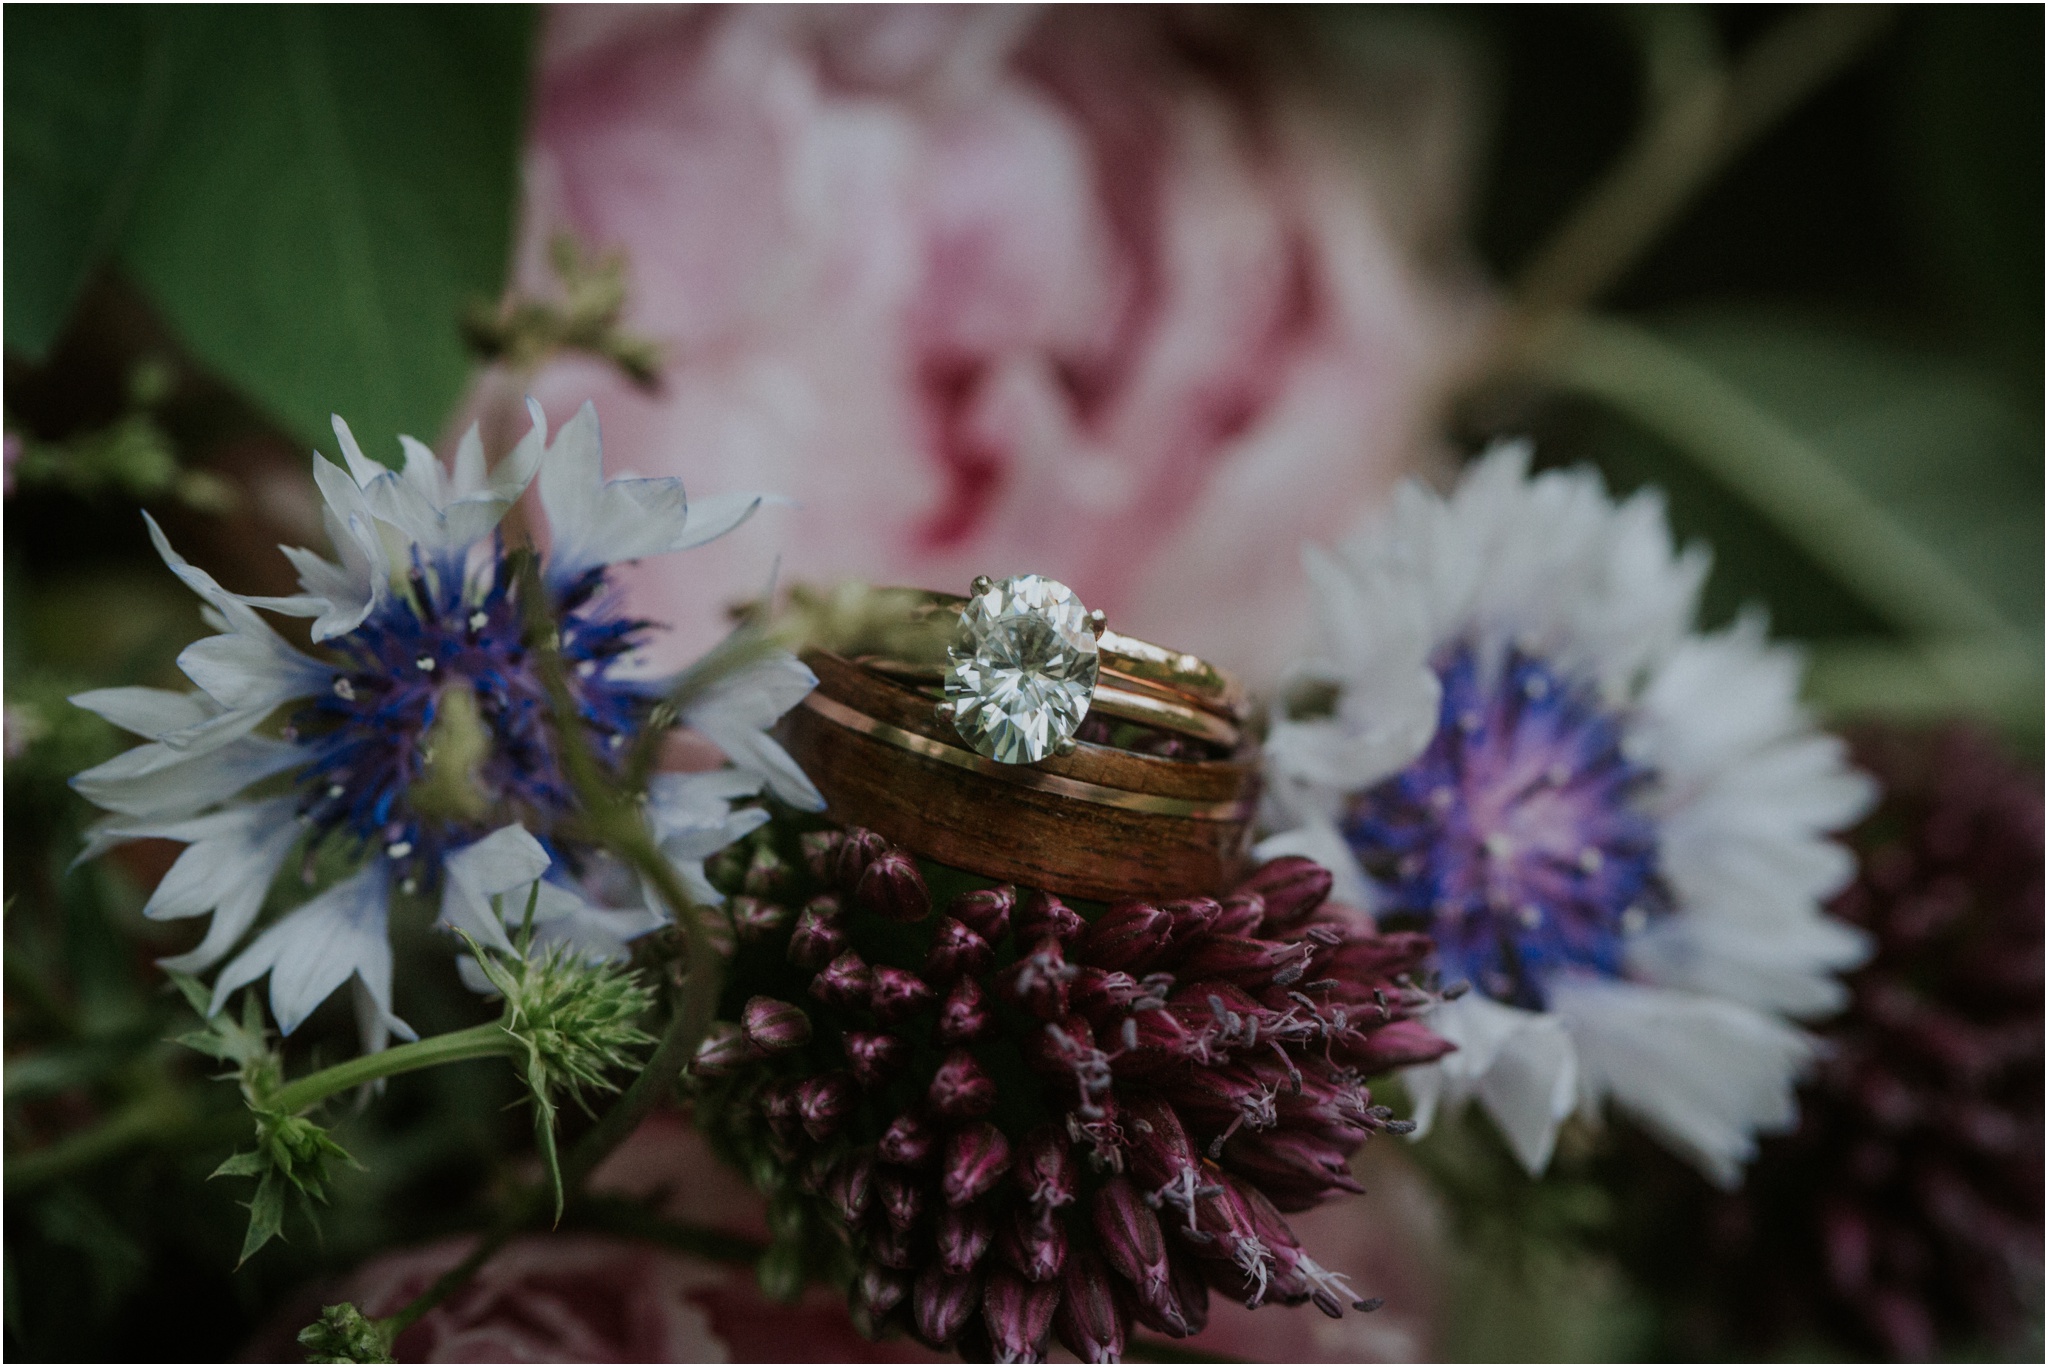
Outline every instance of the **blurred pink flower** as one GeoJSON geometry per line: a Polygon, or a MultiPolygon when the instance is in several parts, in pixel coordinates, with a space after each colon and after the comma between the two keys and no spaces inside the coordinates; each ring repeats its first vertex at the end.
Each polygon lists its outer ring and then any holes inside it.
{"type": "MultiPolygon", "coordinates": [[[[399,1361],[434,1362],[779,1361],[942,1362],[955,1360],[904,1337],[870,1343],[851,1326],[843,1295],[815,1285],[793,1306],[763,1298],[749,1265],[718,1263],[635,1242],[583,1234],[557,1234],[516,1240],[487,1264],[474,1280],[399,1337],[399,1361]]],[[[1289,1218],[1299,1234],[1362,1294],[1386,1299],[1380,1311],[1331,1321],[1307,1307],[1250,1310],[1215,1296],[1206,1332],[1177,1346],[1244,1361],[1406,1361],[1431,1356],[1443,1253],[1441,1217],[1421,1177],[1396,1147],[1379,1145],[1363,1149],[1355,1167],[1369,1194],[1289,1218]]],[[[764,1200],[717,1159],[682,1115],[665,1111],[649,1118],[593,1176],[593,1190],[639,1201],[669,1220],[765,1241],[764,1200]]],[[[248,1361],[296,1357],[292,1336],[324,1305],[350,1299],[372,1317],[392,1314],[459,1261],[472,1245],[466,1236],[379,1257],[342,1282],[295,1298],[245,1356],[248,1361]]]]}
{"type": "MultiPolygon", "coordinates": [[[[721,630],[724,605],[758,593],[778,555],[784,579],[962,586],[976,573],[1059,576],[1122,627],[1266,676],[1294,639],[1305,602],[1296,548],[1305,539],[1334,540],[1432,452],[1436,411],[1478,336],[1484,298],[1454,271],[1466,128],[1461,69],[1438,44],[1356,44],[1336,89],[1343,116],[1262,55],[1272,42],[1199,13],[1126,8],[743,7],[554,10],[541,48],[517,289],[548,295],[545,243],[560,232],[627,253],[633,287],[624,326],[665,346],[661,392],[650,397],[595,361],[559,359],[528,386],[552,412],[594,397],[619,468],[683,476],[695,490],[768,489],[799,501],[693,557],[686,571],[649,564],[630,581],[636,608],[675,627],[663,645],[680,660],[721,630]]],[[[485,382],[475,407],[515,413],[520,381],[499,372],[485,382]]],[[[1340,43],[1327,28],[1284,64],[1308,69],[1340,43]]]]}
{"type": "MultiPolygon", "coordinates": [[[[674,1362],[779,1361],[928,1362],[943,1360],[906,1339],[873,1344],[854,1331],[842,1296],[815,1286],[794,1306],[770,1302],[759,1291],[751,1265],[712,1262],[648,1244],[582,1234],[559,1234],[518,1239],[488,1262],[473,1281],[402,1334],[395,1348],[400,1362],[674,1362]]],[[[741,1177],[718,1162],[682,1115],[664,1111],[651,1117],[592,1175],[592,1190],[640,1201],[670,1220],[766,1241],[764,1202],[741,1177]]],[[[319,1305],[349,1299],[370,1316],[388,1315],[407,1303],[470,1251],[467,1236],[380,1257],[337,1286],[299,1300],[254,1347],[251,1358],[296,1356],[290,1339],[319,1305]]]]}
{"type": "MultiPolygon", "coordinates": [[[[401,1362],[695,1362],[762,1361],[887,1362],[939,1360],[906,1342],[871,1343],[854,1332],[841,1297],[815,1287],[793,1306],[770,1302],[759,1292],[750,1267],[712,1263],[645,1244],[600,1237],[559,1234],[521,1239],[494,1256],[471,1282],[400,1335],[394,1356],[401,1362]]],[[[357,1273],[346,1292],[367,1315],[386,1315],[398,1310],[462,1258],[471,1245],[466,1237],[384,1257],[357,1273]]]]}

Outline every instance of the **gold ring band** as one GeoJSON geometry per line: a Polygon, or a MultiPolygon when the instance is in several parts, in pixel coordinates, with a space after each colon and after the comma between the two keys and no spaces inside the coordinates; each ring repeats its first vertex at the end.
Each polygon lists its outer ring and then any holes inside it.
{"type": "MultiPolygon", "coordinates": [[[[1129,682],[1105,668],[1094,692],[1090,711],[1197,739],[1227,754],[1237,749],[1244,737],[1239,723],[1138,682],[1129,682]]],[[[862,656],[854,662],[904,683],[935,689],[944,673],[936,667],[913,665],[885,658],[862,656]]]]}
{"type": "MultiPolygon", "coordinates": [[[[1103,630],[1097,641],[1102,674],[1136,686],[1136,691],[1162,692],[1235,724],[1244,720],[1245,696],[1240,685],[1232,677],[1194,655],[1161,647],[1111,630],[1103,630]]],[[[931,590],[911,590],[924,600],[910,608],[911,621],[940,614],[957,615],[969,599],[960,595],[931,590]]],[[[945,668],[942,661],[893,661],[876,658],[868,663],[895,672],[930,670],[935,680],[945,668]]]]}
{"type": "Polygon", "coordinates": [[[843,727],[894,747],[1011,785],[1039,790],[1082,802],[1134,811],[1212,821],[1242,821],[1256,813],[1255,799],[1237,799],[1221,803],[1205,803],[1122,790],[1047,773],[1031,767],[1000,764],[963,749],[876,720],[814,691],[801,704],[843,727]]]}

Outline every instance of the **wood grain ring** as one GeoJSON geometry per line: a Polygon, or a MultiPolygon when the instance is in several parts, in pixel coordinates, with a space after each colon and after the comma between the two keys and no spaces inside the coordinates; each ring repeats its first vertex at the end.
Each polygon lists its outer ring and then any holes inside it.
{"type": "Polygon", "coordinates": [[[1088,744],[1034,766],[1003,766],[966,750],[941,730],[930,698],[825,651],[804,656],[821,681],[812,699],[784,716],[777,735],[825,796],[833,819],[866,827],[924,856],[977,874],[1075,897],[1109,900],[1132,896],[1173,897],[1214,893],[1238,880],[1246,864],[1259,785],[1256,747],[1248,744],[1227,761],[1176,761],[1088,744]]]}

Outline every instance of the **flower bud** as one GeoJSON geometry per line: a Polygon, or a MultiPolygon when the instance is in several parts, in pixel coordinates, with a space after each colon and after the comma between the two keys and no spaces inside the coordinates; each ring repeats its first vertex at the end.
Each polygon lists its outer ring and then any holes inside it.
{"type": "Polygon", "coordinates": [[[827,1150],[819,1150],[812,1153],[805,1161],[797,1173],[795,1183],[797,1190],[808,1196],[821,1197],[825,1195],[830,1180],[838,1166],[838,1158],[827,1150]]]}
{"type": "Polygon", "coordinates": [[[810,986],[810,993],[822,1002],[845,1009],[868,1005],[872,993],[873,975],[868,966],[857,952],[848,949],[816,974],[810,986]]]}
{"type": "Polygon", "coordinates": [[[1119,1174],[1108,1179],[1097,1192],[1092,1204],[1092,1224],[1108,1262],[1136,1288],[1140,1297],[1150,1303],[1163,1303],[1170,1275],[1164,1235],[1156,1215],[1129,1180],[1119,1174]]]}
{"type": "Polygon", "coordinates": [[[932,1127],[912,1112],[903,1112],[891,1123],[878,1144],[877,1153],[882,1160],[902,1166],[915,1168],[929,1162],[937,1151],[939,1136],[932,1127]]]}
{"type": "Polygon", "coordinates": [[[924,920],[931,912],[930,894],[914,860],[903,851],[889,850],[876,857],[861,874],[853,893],[856,904],[865,910],[884,919],[902,923],[913,923],[924,920]]]}
{"type": "Polygon", "coordinates": [[[832,879],[843,894],[852,894],[869,865],[890,849],[887,841],[873,831],[858,827],[848,827],[836,854],[832,879]]]}
{"type": "Polygon", "coordinates": [[[1044,1213],[1075,1200],[1077,1175],[1068,1138],[1052,1125],[1043,1124],[1034,1128],[1021,1142],[1012,1170],[1013,1179],[1034,1209],[1044,1213]]]}
{"type": "Polygon", "coordinates": [[[946,913],[977,933],[991,946],[997,945],[1008,932],[1011,912],[1016,900],[1016,890],[1011,885],[958,894],[948,905],[946,913]]]}
{"type": "Polygon", "coordinates": [[[1061,1343],[1083,1363],[1121,1363],[1129,1327],[1129,1313],[1111,1287],[1107,1269],[1092,1250],[1084,1246],[1076,1248],[1066,1261],[1061,1281],[1061,1298],[1054,1317],[1054,1327],[1061,1343]]]}
{"type": "Polygon", "coordinates": [[[979,985],[973,977],[962,977],[952,988],[940,1010],[936,1030],[939,1043],[949,1045],[968,1043],[981,1036],[991,1024],[991,1017],[979,985]]]}
{"type": "Polygon", "coordinates": [[[823,1142],[833,1135],[856,1100],[856,1091],[851,1078],[843,1072],[835,1071],[805,1079],[796,1089],[797,1110],[803,1129],[814,1141],[823,1142]]]}
{"type": "Polygon", "coordinates": [[[825,1196],[849,1229],[859,1229],[873,1203],[875,1166],[872,1156],[863,1152],[857,1152],[842,1159],[834,1168],[825,1185],[825,1196]]]}
{"type": "Polygon", "coordinates": [[[846,937],[839,924],[840,908],[837,898],[827,894],[813,899],[804,907],[793,930],[787,953],[788,961],[799,968],[814,970],[821,968],[846,950],[846,937]]]}
{"type": "Polygon", "coordinates": [[[789,908],[782,904],[749,896],[734,897],[730,904],[731,919],[737,938],[744,943],[758,943],[771,938],[791,923],[793,914],[789,908]]]}
{"type": "Polygon", "coordinates": [[[717,1022],[712,1025],[698,1046],[689,1066],[689,1072],[698,1077],[719,1077],[729,1075],[744,1065],[761,1058],[760,1050],[747,1039],[741,1027],[730,1022],[717,1022]]]}
{"type": "Polygon", "coordinates": [[[987,972],[993,963],[993,951],[985,939],[957,919],[948,917],[941,920],[935,932],[924,966],[925,978],[936,983],[950,983],[962,976],[977,977],[987,972]]]}
{"type": "Polygon", "coordinates": [[[1262,987],[1270,983],[1288,984],[1299,980],[1303,974],[1311,946],[1307,942],[1279,943],[1211,933],[1202,937],[1181,960],[1177,969],[1183,982],[1222,981],[1244,986],[1262,987]]]}
{"type": "Polygon", "coordinates": [[[885,1220],[871,1226],[867,1235],[867,1249],[873,1259],[885,1267],[900,1270],[914,1270],[921,1261],[913,1231],[899,1229],[885,1220]]]}
{"type": "Polygon", "coordinates": [[[884,1086],[898,1075],[909,1059],[911,1050],[910,1042],[891,1033],[847,1031],[841,1038],[853,1077],[863,1088],[872,1089],[884,1086]]]}
{"type": "Polygon", "coordinates": [[[1360,1072],[1370,1076],[1397,1068],[1434,1061],[1449,1052],[1455,1046],[1432,1032],[1424,1022],[1410,1019],[1390,1022],[1366,1034],[1348,1030],[1334,1035],[1335,1054],[1360,1072]]]}
{"type": "Polygon", "coordinates": [[[979,1280],[971,1275],[948,1274],[937,1264],[925,1268],[918,1278],[913,1293],[913,1318],[919,1335],[929,1344],[937,1347],[949,1342],[957,1335],[977,1309],[980,1293],[979,1280]]]}
{"type": "Polygon", "coordinates": [[[833,881],[838,852],[844,838],[840,831],[809,831],[799,836],[799,847],[807,867],[815,881],[825,884],[833,881]]]}
{"type": "Polygon", "coordinates": [[[1156,1331],[1175,1337],[1187,1337],[1198,1333],[1207,1326],[1208,1288],[1194,1259],[1181,1257],[1169,1259],[1169,1279],[1155,1301],[1141,1296],[1135,1309],[1138,1320],[1156,1331]]]}
{"type": "MultiPolygon", "coordinates": [[[[1317,958],[1317,976],[1335,978],[1350,983],[1365,984],[1390,981],[1402,975],[1417,972],[1432,952],[1433,946],[1429,937],[1419,932],[1398,932],[1345,937],[1342,942],[1321,950],[1317,958]]],[[[1321,930],[1320,924],[1309,929],[1321,930]]]]}
{"type": "Polygon", "coordinates": [[[945,1142],[942,1182],[943,1194],[949,1206],[960,1207],[975,1199],[993,1187],[1007,1169],[1010,1157],[1010,1146],[1002,1132],[984,1121],[956,1131],[945,1142]]]}
{"type": "Polygon", "coordinates": [[[1140,901],[1127,901],[1114,904],[1084,932],[1076,947],[1077,956],[1102,969],[1142,972],[1159,957],[1167,945],[1173,925],[1173,918],[1155,906],[1140,901]]]}
{"type": "Polygon", "coordinates": [[[876,1177],[876,1187],[880,1210],[886,1220],[898,1229],[909,1230],[914,1226],[924,1207],[923,1182],[908,1173],[885,1169],[876,1177]]]}
{"type": "Polygon", "coordinates": [[[800,1007],[766,996],[755,996],[746,1003],[742,1013],[742,1029],[748,1042],[764,1053],[778,1052],[800,1046],[809,1042],[812,1036],[812,1025],[808,1016],[800,1007]]]}
{"type": "Polygon", "coordinates": [[[1086,927],[1086,922],[1058,898],[1049,893],[1034,890],[1025,894],[1012,915],[1012,926],[1020,944],[1034,943],[1045,938],[1053,938],[1064,946],[1078,938],[1086,927]]]}
{"type": "Polygon", "coordinates": [[[950,1052],[933,1077],[927,1092],[929,1104],[936,1113],[950,1119],[966,1119],[985,1115],[993,1108],[996,1098],[996,1085],[969,1051],[957,1048],[950,1052]]]}
{"type": "Polygon", "coordinates": [[[905,970],[884,966],[872,971],[869,1004],[878,1019],[885,1025],[895,1024],[907,1019],[926,1007],[935,995],[931,987],[915,974],[905,970]]]}
{"type": "Polygon", "coordinates": [[[1257,936],[1265,920],[1266,910],[1263,898],[1253,892],[1238,892],[1224,899],[1221,911],[1212,929],[1216,934],[1251,938],[1257,936]]]}
{"type": "Polygon", "coordinates": [[[961,1276],[971,1271],[980,1261],[992,1241],[994,1227],[991,1215],[979,1206],[949,1207],[940,1212],[936,1223],[935,1238],[941,1267],[948,1275],[961,1276]]]}
{"type": "Polygon", "coordinates": [[[1053,1313],[1061,1294],[1057,1283],[1032,1283],[1005,1269],[996,1268],[985,1277],[982,1299],[983,1319],[997,1360],[1008,1362],[1043,1362],[1053,1313]]]}
{"type": "Polygon", "coordinates": [[[1281,1211],[1301,1211],[1311,1209],[1338,1191],[1361,1193],[1364,1189],[1352,1175],[1343,1151],[1337,1146],[1297,1130],[1257,1133],[1240,1130],[1225,1149],[1232,1169],[1254,1181],[1281,1211]]]}
{"type": "Polygon", "coordinates": [[[1240,893],[1256,893],[1265,903],[1265,930],[1269,933],[1289,928],[1308,918],[1329,897],[1334,880],[1329,870],[1304,856],[1284,856],[1264,864],[1233,891],[1240,893]]]}
{"type": "MultiPolygon", "coordinates": [[[[1171,918],[1172,930],[1171,939],[1173,948],[1177,949],[1211,930],[1221,913],[1221,904],[1211,898],[1197,897],[1165,903],[1159,908],[1171,918]]],[[[1188,975],[1182,971],[1182,979],[1187,981],[1188,975]]]]}
{"type": "Polygon", "coordinates": [[[1189,1028],[1173,1010],[1157,1009],[1138,1012],[1126,1018],[1127,1023],[1118,1040],[1119,1054],[1111,1063],[1119,1081],[1140,1081],[1176,1071],[1203,1048],[1200,1033],[1189,1028]]]}
{"type": "Polygon", "coordinates": [[[758,1095],[757,1103],[773,1135],[786,1142],[793,1141],[802,1128],[795,1087],[787,1082],[773,1082],[764,1087],[758,1095]]]}
{"type": "Polygon", "coordinates": [[[1023,1206],[1013,1206],[1008,1214],[999,1221],[995,1250],[998,1257],[1013,1270],[1031,1282],[1049,1282],[1056,1278],[1068,1255],[1068,1239],[1064,1225],[1055,1217],[1030,1210],[1023,1206]]]}
{"type": "Polygon", "coordinates": [[[876,1320],[886,1315],[905,1299],[909,1292],[911,1281],[900,1272],[871,1264],[863,1269],[857,1281],[856,1289],[861,1305],[876,1320]]]}
{"type": "Polygon", "coordinates": [[[794,889],[795,872],[780,856],[771,845],[764,843],[756,847],[743,881],[743,892],[750,897],[772,900],[777,900],[786,896],[794,889]]]}
{"type": "Polygon", "coordinates": [[[1184,1210],[1190,1210],[1195,1189],[1203,1184],[1195,1154],[1174,1108],[1155,1095],[1140,1095],[1126,1101],[1124,1128],[1131,1138],[1128,1152],[1133,1176],[1148,1194],[1164,1193],[1184,1210]]]}
{"type": "Polygon", "coordinates": [[[1069,987],[1069,1005],[1072,1012],[1093,1026],[1116,1027],[1133,1002],[1145,995],[1145,989],[1128,973],[1120,971],[1107,972],[1090,964],[1079,968],[1069,987]]]}
{"type": "Polygon", "coordinates": [[[1057,939],[1045,938],[997,977],[998,990],[1013,1004],[1045,1020],[1056,1020],[1067,1013],[1068,985],[1074,974],[1057,939]]]}

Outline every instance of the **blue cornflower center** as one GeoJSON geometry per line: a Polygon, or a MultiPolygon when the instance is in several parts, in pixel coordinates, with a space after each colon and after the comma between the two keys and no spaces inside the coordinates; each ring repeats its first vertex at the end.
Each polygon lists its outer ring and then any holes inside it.
{"type": "MultiPolygon", "coordinates": [[[[342,834],[390,858],[397,881],[415,890],[435,884],[446,852],[516,818],[546,842],[554,820],[576,804],[562,765],[547,690],[526,645],[527,622],[501,546],[470,576],[414,569],[407,593],[396,593],[355,631],[331,643],[345,673],[292,719],[294,731],[313,757],[300,774],[300,811],[314,827],[314,842],[342,834]],[[484,742],[472,771],[460,779],[478,808],[471,817],[418,801],[439,721],[450,707],[468,708],[484,742]]],[[[581,713],[599,753],[609,761],[622,757],[645,723],[655,700],[643,683],[611,678],[610,668],[635,647],[649,624],[617,615],[599,567],[558,592],[550,615],[559,625],[560,653],[581,713]]]]}
{"type": "Polygon", "coordinates": [[[1542,660],[1511,651],[1496,670],[1483,670],[1471,646],[1458,644],[1434,662],[1443,687],[1439,727],[1428,749],[1405,770],[1358,797],[1345,820],[1345,834],[1379,884],[1382,922],[1425,930],[1435,938],[1445,980],[1465,979],[1494,999],[1537,1010],[1547,1005],[1547,984],[1559,973],[1620,974],[1624,941],[1667,908],[1657,869],[1656,828],[1640,799],[1654,775],[1624,755],[1619,721],[1588,686],[1568,681],[1542,660]]]}

